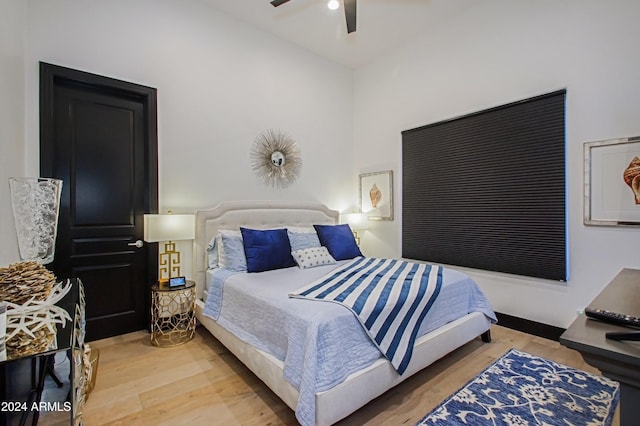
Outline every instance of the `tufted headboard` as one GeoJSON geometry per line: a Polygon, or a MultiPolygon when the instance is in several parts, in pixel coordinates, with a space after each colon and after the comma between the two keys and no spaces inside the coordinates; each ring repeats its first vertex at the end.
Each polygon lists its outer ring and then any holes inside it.
{"type": "Polygon", "coordinates": [[[202,298],[208,264],[207,255],[207,247],[211,239],[221,229],[231,229],[238,230],[240,226],[257,229],[279,228],[288,226],[307,227],[316,224],[337,224],[339,220],[339,212],[331,209],[322,204],[313,202],[265,201],[235,201],[233,202],[225,202],[211,209],[200,210],[196,211],[196,234],[193,253],[194,259],[194,279],[196,283],[196,291],[198,300],[202,298]]]}

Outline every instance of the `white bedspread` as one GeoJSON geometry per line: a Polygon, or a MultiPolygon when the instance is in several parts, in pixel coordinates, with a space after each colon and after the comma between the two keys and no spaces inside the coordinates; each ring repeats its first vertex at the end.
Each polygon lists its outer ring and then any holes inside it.
{"type": "MultiPolygon", "coordinates": [[[[296,416],[302,425],[312,425],[315,420],[315,393],[326,390],[342,382],[351,374],[371,364],[381,357],[380,351],[371,341],[352,312],[339,304],[319,303],[309,300],[289,298],[287,294],[321,277],[348,261],[342,261],[337,264],[302,270],[296,267],[258,273],[231,273],[225,270],[212,271],[204,313],[239,338],[283,361],[285,379],[298,389],[300,397],[296,409],[296,416]]],[[[439,296],[422,323],[418,336],[422,335],[471,312],[480,311],[495,322],[496,318],[488,302],[474,281],[461,272],[445,268],[443,274],[443,284],[439,296]]]]}

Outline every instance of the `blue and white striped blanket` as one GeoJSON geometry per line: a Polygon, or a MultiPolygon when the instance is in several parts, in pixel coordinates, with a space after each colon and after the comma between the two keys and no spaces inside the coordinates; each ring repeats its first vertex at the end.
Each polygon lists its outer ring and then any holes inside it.
{"type": "Polygon", "coordinates": [[[442,284],[442,266],[410,262],[397,259],[385,259],[358,257],[342,267],[302,288],[289,294],[290,297],[333,302],[345,306],[355,314],[372,340],[400,375],[405,371],[410,361],[419,327],[438,295],[442,284]]]}

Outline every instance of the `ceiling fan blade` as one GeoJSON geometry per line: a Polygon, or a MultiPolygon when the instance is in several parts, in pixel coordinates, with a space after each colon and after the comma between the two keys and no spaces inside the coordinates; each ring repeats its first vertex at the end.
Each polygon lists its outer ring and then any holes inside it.
{"type": "Polygon", "coordinates": [[[290,0],[273,0],[272,2],[271,0],[271,5],[274,5],[272,6],[277,7],[289,1],[290,0]]]}
{"type": "Polygon", "coordinates": [[[356,0],[343,0],[346,20],[347,30],[348,34],[356,31],[356,14],[357,4],[356,0]]]}

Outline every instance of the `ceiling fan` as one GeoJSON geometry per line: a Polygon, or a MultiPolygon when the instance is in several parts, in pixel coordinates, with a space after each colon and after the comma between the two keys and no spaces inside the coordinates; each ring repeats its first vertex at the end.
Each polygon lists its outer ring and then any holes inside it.
{"type": "MultiPolygon", "coordinates": [[[[351,33],[356,31],[356,10],[357,0],[343,0],[346,21],[347,27],[347,32],[351,33]]],[[[274,0],[270,3],[275,7],[277,7],[291,0],[274,0]]]]}

